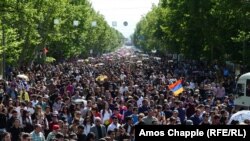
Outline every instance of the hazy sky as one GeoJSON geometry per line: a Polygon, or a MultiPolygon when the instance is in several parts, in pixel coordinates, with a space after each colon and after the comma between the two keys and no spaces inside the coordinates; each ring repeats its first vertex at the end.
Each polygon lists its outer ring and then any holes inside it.
{"type": "Polygon", "coordinates": [[[109,24],[111,27],[114,20],[117,24],[117,26],[113,26],[114,27],[122,33],[125,37],[129,37],[133,33],[137,23],[140,21],[141,17],[151,10],[152,4],[158,4],[159,0],[89,0],[92,4],[92,5],[95,10],[100,12],[104,16],[106,20],[109,24]],[[128,22],[128,26],[124,26],[123,24],[126,20],[128,22]]]}

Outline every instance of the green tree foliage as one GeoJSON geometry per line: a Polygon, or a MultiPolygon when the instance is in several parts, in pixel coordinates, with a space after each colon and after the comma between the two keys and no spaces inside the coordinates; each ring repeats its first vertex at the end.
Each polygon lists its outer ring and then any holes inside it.
{"type": "Polygon", "coordinates": [[[176,0],[161,0],[158,6],[154,6],[150,12],[144,17],[141,20],[137,25],[133,38],[135,45],[147,51],[155,48],[159,51],[165,54],[166,52],[175,53],[182,53],[188,58],[197,59],[204,58],[208,60],[212,60],[216,59],[220,61],[231,60],[236,62],[250,59],[246,54],[250,52],[249,44],[250,38],[249,40],[250,23],[250,13],[249,15],[250,4],[250,0],[176,0]]]}
{"type": "Polygon", "coordinates": [[[70,58],[78,56],[85,57],[89,56],[90,50],[93,50],[93,55],[113,50],[121,45],[123,41],[123,35],[113,28],[108,25],[103,16],[95,11],[88,0],[0,0],[0,18],[1,22],[0,26],[1,32],[0,31],[1,42],[3,41],[2,35],[5,35],[5,46],[0,45],[0,51],[6,53],[6,59],[8,64],[17,65],[21,65],[36,61],[45,46],[48,50],[47,56],[50,56],[58,60],[70,58]],[[98,24],[94,27],[90,26],[94,20],[98,24]],[[73,21],[78,21],[78,25],[73,25],[73,21]]]}

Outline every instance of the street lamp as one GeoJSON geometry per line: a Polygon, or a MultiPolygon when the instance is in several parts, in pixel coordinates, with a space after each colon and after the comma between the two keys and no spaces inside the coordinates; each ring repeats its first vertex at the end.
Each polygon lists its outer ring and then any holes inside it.
{"type": "MultiPolygon", "coordinates": [[[[79,21],[78,20],[74,20],[73,22],[73,26],[77,26],[76,27],[79,25],[79,21]]],[[[60,24],[60,20],[58,19],[54,19],[54,24],[56,25],[60,24]]]]}
{"type": "MultiPolygon", "coordinates": [[[[97,26],[97,22],[96,21],[92,21],[91,23],[91,27],[96,27],[97,26]]],[[[93,49],[92,49],[90,50],[89,51],[91,58],[93,55],[93,49]]]]}
{"type": "Polygon", "coordinates": [[[59,19],[54,19],[54,24],[57,25],[59,24],[59,19]]]}
{"type": "MultiPolygon", "coordinates": [[[[79,21],[78,20],[74,20],[73,22],[73,26],[76,27],[80,26],[79,25],[79,21]]],[[[59,25],[60,24],[60,20],[58,19],[54,19],[54,25],[59,25]]]]}
{"type": "Polygon", "coordinates": [[[96,21],[92,21],[91,25],[92,27],[96,27],[97,26],[97,22],[96,21]]]}
{"type": "Polygon", "coordinates": [[[76,28],[79,24],[79,21],[75,20],[74,19],[73,24],[76,28]]]}

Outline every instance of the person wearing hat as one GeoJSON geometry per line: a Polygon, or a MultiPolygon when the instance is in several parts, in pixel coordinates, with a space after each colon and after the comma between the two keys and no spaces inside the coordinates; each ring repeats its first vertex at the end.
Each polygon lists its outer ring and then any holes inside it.
{"type": "Polygon", "coordinates": [[[58,116],[58,112],[57,111],[53,111],[52,116],[52,120],[49,124],[49,128],[51,132],[53,130],[53,126],[58,124],[58,119],[59,121],[58,116]]]}
{"type": "Polygon", "coordinates": [[[52,128],[52,130],[48,135],[46,139],[46,141],[53,141],[53,140],[58,132],[60,128],[59,126],[60,125],[54,124],[52,128]]]}

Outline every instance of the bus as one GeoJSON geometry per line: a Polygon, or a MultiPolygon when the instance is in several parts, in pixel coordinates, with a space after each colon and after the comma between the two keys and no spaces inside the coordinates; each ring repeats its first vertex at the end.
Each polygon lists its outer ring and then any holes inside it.
{"type": "Polygon", "coordinates": [[[237,82],[236,92],[235,103],[236,106],[239,107],[245,108],[249,109],[250,107],[250,72],[246,73],[240,76],[237,82]]]}

